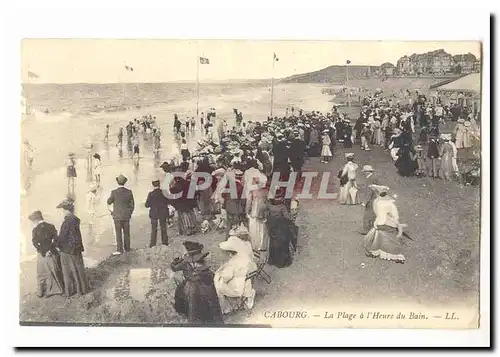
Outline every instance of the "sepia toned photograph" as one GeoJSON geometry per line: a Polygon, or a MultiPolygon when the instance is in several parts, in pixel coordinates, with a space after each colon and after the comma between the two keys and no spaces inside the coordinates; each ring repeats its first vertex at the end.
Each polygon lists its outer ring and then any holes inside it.
{"type": "Polygon", "coordinates": [[[483,44],[478,41],[389,41],[85,39],[27,39],[21,42],[21,182],[19,228],[20,270],[19,323],[24,326],[121,326],[341,328],[479,329],[480,261],[481,228],[481,134],[483,97],[483,44]]]}

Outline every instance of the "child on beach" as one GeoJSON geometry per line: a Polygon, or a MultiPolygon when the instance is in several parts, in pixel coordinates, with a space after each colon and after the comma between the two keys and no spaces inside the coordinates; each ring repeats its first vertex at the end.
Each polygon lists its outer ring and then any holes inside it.
{"type": "Polygon", "coordinates": [[[118,137],[118,141],[116,145],[118,147],[122,147],[123,133],[123,128],[119,128],[118,137]]]}
{"type": "Polygon", "coordinates": [[[96,152],[93,156],[94,160],[94,180],[98,188],[100,185],[101,179],[100,174],[101,162],[101,158],[99,154],[97,153],[96,152]]]}
{"type": "Polygon", "coordinates": [[[426,156],[424,152],[424,149],[422,145],[418,145],[414,147],[416,152],[417,170],[415,171],[415,175],[418,177],[425,177],[426,175],[426,156]]]}
{"type": "Polygon", "coordinates": [[[74,153],[70,152],[68,156],[67,164],[67,168],[68,190],[68,196],[73,197],[75,192],[75,179],[77,176],[76,169],[75,164],[76,166],[76,162],[74,157],[74,153]]]}
{"type": "Polygon", "coordinates": [[[135,135],[133,139],[133,158],[139,159],[140,155],[139,144],[139,139],[138,135],[135,135]]]}
{"type": "Polygon", "coordinates": [[[330,138],[328,129],[323,130],[322,141],[322,149],[321,154],[322,160],[320,161],[327,164],[332,156],[332,153],[330,148],[331,140],[330,138]]]}
{"type": "Polygon", "coordinates": [[[104,142],[108,142],[109,136],[109,124],[107,124],[106,127],[105,131],[104,142]]]}

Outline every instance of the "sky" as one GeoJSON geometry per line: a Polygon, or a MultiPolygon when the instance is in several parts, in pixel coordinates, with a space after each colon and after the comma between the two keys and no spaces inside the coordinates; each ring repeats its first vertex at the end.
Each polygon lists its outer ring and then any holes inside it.
{"type": "Polygon", "coordinates": [[[210,60],[210,64],[199,66],[199,81],[215,81],[231,79],[255,79],[280,78],[321,69],[331,65],[342,65],[349,59],[352,65],[379,65],[385,62],[395,63],[403,55],[426,52],[442,48],[451,55],[471,52],[478,57],[480,56],[480,42],[425,42],[353,41],[268,41],[246,40],[134,40],[88,39],[24,39],[22,43],[22,81],[34,83],[108,83],[127,82],[131,83],[152,82],[195,81],[197,77],[197,56],[204,56],[210,60]],[[28,78],[28,71],[35,73],[39,77],[34,80],[28,78]],[[134,67],[134,72],[125,71],[125,66],[134,67]],[[280,61],[273,63],[273,51],[280,61]]]}

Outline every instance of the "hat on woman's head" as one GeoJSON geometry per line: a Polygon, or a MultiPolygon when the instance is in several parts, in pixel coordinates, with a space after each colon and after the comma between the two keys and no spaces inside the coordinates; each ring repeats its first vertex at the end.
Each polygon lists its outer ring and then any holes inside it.
{"type": "Polygon", "coordinates": [[[101,158],[101,156],[97,153],[96,153],[92,156],[95,158],[100,160],[101,158]]]}
{"type": "Polygon", "coordinates": [[[374,170],[372,166],[370,165],[364,165],[362,169],[363,172],[373,172],[374,170]]]}
{"type": "Polygon", "coordinates": [[[96,183],[94,182],[92,182],[89,186],[89,191],[96,191],[98,187],[96,183]]]}
{"type": "Polygon", "coordinates": [[[418,151],[423,151],[424,149],[422,145],[417,145],[416,147],[415,145],[415,150],[418,151]]]}
{"type": "Polygon", "coordinates": [[[348,158],[352,158],[356,155],[353,153],[345,153],[345,157],[348,158]]]}
{"type": "Polygon", "coordinates": [[[460,117],[457,121],[457,123],[464,123],[465,121],[465,119],[461,118],[460,117]]]}
{"type": "Polygon", "coordinates": [[[236,236],[229,236],[229,238],[225,241],[220,243],[219,246],[222,250],[229,251],[233,251],[237,253],[242,251],[244,249],[243,246],[243,242],[241,239],[236,236]]]}
{"type": "Polygon", "coordinates": [[[73,210],[74,208],[74,201],[70,199],[66,198],[68,199],[64,199],[60,204],[55,207],[57,208],[61,208],[67,210],[73,210]]]}
{"type": "Polygon", "coordinates": [[[42,211],[37,210],[37,211],[32,212],[28,217],[29,220],[33,222],[35,222],[43,220],[43,216],[41,212],[42,211]]]}
{"type": "Polygon", "coordinates": [[[388,193],[390,189],[388,186],[380,185],[370,185],[369,187],[375,190],[380,194],[381,193],[388,193]]]}
{"type": "Polygon", "coordinates": [[[124,185],[127,181],[128,179],[122,174],[120,174],[120,175],[116,177],[116,180],[119,185],[124,185]]]}
{"type": "Polygon", "coordinates": [[[471,122],[469,121],[465,121],[464,124],[464,126],[469,127],[471,126],[471,122]]]}
{"type": "Polygon", "coordinates": [[[232,236],[240,237],[249,235],[249,231],[248,230],[244,225],[240,225],[235,228],[230,230],[229,235],[232,236]]]}
{"type": "Polygon", "coordinates": [[[210,254],[208,253],[210,252],[203,253],[203,248],[204,248],[203,244],[198,243],[198,242],[189,241],[185,241],[181,244],[183,244],[187,252],[184,256],[183,259],[186,261],[193,263],[193,262],[197,262],[203,259],[210,254]]]}
{"type": "Polygon", "coordinates": [[[72,152],[71,152],[67,155],[70,157],[74,157],[76,155],[72,152]]]}

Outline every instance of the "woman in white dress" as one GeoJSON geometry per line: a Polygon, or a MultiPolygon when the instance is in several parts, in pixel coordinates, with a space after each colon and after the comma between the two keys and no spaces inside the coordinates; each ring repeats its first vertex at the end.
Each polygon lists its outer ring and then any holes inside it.
{"type": "MultiPolygon", "coordinates": [[[[253,183],[254,187],[247,186],[248,192],[246,204],[246,210],[247,214],[250,239],[253,249],[259,250],[263,250],[267,249],[269,240],[266,227],[266,222],[269,212],[268,199],[267,201],[268,191],[266,187],[267,177],[262,175],[259,177],[253,177],[253,183]]],[[[248,186],[250,183],[246,183],[248,186]]]]}
{"type": "Polygon", "coordinates": [[[329,129],[325,129],[321,138],[322,142],[321,158],[322,156],[321,162],[328,163],[331,157],[332,157],[332,153],[330,148],[331,140],[329,134],[329,129]]]}
{"type": "Polygon", "coordinates": [[[465,124],[464,126],[465,120],[461,118],[457,120],[457,124],[454,130],[454,132],[456,140],[456,145],[457,149],[461,149],[466,147],[464,144],[465,130],[466,132],[465,124]]]}
{"type": "Polygon", "coordinates": [[[388,195],[389,188],[385,186],[374,185],[370,185],[371,188],[378,192],[378,196],[373,203],[373,207],[375,215],[374,227],[367,234],[364,239],[365,254],[370,257],[377,257],[381,259],[393,261],[400,263],[405,263],[405,258],[402,253],[401,240],[403,233],[403,229],[406,225],[400,224],[398,211],[393,198],[388,195]]]}
{"type": "Polygon", "coordinates": [[[214,285],[218,296],[221,309],[223,314],[227,314],[233,311],[233,306],[236,304],[231,304],[232,298],[245,298],[245,304],[247,309],[253,308],[255,295],[251,280],[246,278],[248,274],[257,269],[255,262],[249,256],[247,248],[242,240],[234,236],[230,236],[227,241],[221,242],[219,245],[220,248],[228,253],[230,259],[226,262],[215,272],[214,279],[214,285]]]}
{"type": "Polygon", "coordinates": [[[347,161],[347,163],[340,174],[340,178],[345,181],[345,184],[341,186],[339,199],[339,203],[345,205],[356,205],[360,203],[359,193],[356,181],[356,173],[358,169],[358,165],[354,161],[354,153],[347,153],[345,154],[347,161]]]}

